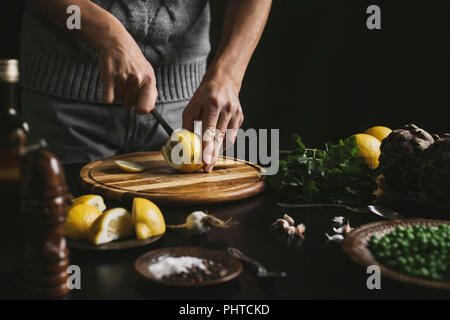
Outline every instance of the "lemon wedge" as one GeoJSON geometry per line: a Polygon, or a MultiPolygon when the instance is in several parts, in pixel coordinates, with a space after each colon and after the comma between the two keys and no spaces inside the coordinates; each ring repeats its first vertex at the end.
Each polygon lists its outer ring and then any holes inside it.
{"type": "Polygon", "coordinates": [[[134,173],[138,173],[144,171],[146,168],[143,166],[132,162],[121,160],[117,160],[113,163],[121,169],[126,172],[134,173]]]}
{"type": "Polygon", "coordinates": [[[175,170],[181,172],[193,172],[198,170],[204,166],[201,160],[202,144],[199,136],[194,133],[184,129],[174,132],[161,149],[162,155],[169,166],[175,170]]]}
{"type": "Polygon", "coordinates": [[[72,206],[74,206],[80,204],[87,204],[95,207],[101,211],[103,212],[106,208],[106,206],[102,197],[98,195],[84,195],[79,197],[72,200],[72,206]]]}
{"type": "Polygon", "coordinates": [[[131,215],[126,209],[122,208],[115,208],[106,211],[100,216],[95,220],[90,229],[88,235],[88,240],[94,244],[98,245],[110,242],[116,240],[129,237],[133,234],[133,220],[131,215]]]}
{"type": "Polygon", "coordinates": [[[86,239],[91,226],[98,217],[102,215],[102,212],[97,208],[91,205],[87,204],[78,204],[71,207],[68,211],[66,220],[64,226],[64,233],[67,238],[74,240],[79,240],[86,239]]]}
{"type": "Polygon", "coordinates": [[[166,228],[164,218],[159,208],[152,202],[146,199],[142,198],[134,198],[133,202],[132,215],[135,226],[136,234],[138,239],[146,239],[150,237],[159,235],[164,233],[166,228]]]}

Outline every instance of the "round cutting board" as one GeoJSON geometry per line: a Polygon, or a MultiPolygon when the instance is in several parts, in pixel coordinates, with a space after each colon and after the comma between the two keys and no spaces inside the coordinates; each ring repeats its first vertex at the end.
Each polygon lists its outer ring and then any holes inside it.
{"type": "Polygon", "coordinates": [[[262,168],[254,164],[245,161],[223,157],[218,160],[212,172],[208,174],[200,170],[193,173],[178,173],[168,166],[160,152],[138,152],[107,158],[90,163],[82,168],[81,173],[82,184],[89,192],[101,194],[108,199],[117,201],[128,200],[134,197],[142,197],[147,198],[160,204],[184,205],[212,204],[244,199],[262,192],[266,186],[262,168]],[[123,160],[133,162],[144,166],[147,169],[139,173],[128,173],[124,172],[114,164],[114,160],[123,160]]]}

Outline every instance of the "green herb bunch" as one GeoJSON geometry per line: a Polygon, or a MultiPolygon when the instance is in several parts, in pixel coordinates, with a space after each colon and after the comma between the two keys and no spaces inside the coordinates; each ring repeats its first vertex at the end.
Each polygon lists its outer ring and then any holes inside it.
{"type": "Polygon", "coordinates": [[[278,190],[283,200],[310,203],[316,202],[339,203],[358,206],[370,204],[373,200],[377,184],[375,180],[378,171],[370,169],[362,158],[357,155],[359,151],[354,136],[340,141],[336,144],[327,143],[324,150],[306,148],[299,135],[293,135],[294,148],[284,160],[280,160],[278,175],[270,177],[269,182],[271,186],[278,190]]]}

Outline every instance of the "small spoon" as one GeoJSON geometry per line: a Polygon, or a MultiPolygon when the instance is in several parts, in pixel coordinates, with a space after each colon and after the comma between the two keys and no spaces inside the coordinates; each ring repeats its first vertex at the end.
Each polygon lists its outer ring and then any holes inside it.
{"type": "Polygon", "coordinates": [[[352,212],[359,213],[372,213],[377,215],[381,217],[393,220],[398,219],[403,219],[404,217],[397,212],[380,206],[369,205],[366,207],[357,208],[342,204],[327,203],[313,204],[309,204],[281,203],[277,203],[278,206],[285,208],[298,208],[321,207],[337,207],[344,208],[352,212]]]}
{"type": "Polygon", "coordinates": [[[255,260],[247,256],[237,249],[230,246],[227,250],[228,253],[232,256],[248,263],[252,265],[256,268],[257,272],[257,276],[261,278],[279,278],[286,277],[286,272],[280,272],[270,271],[265,268],[262,264],[255,260]]]}
{"type": "Polygon", "coordinates": [[[400,219],[404,219],[404,216],[403,216],[397,212],[380,206],[368,205],[368,208],[370,212],[375,214],[381,217],[387,218],[393,220],[400,219]]]}

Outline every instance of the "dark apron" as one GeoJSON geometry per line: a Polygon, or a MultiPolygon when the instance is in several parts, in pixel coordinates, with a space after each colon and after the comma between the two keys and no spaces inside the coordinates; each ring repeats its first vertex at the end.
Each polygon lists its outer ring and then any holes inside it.
{"type": "MultiPolygon", "coordinates": [[[[165,143],[168,137],[164,130],[159,125],[151,114],[139,115],[134,112],[134,108],[129,109],[116,105],[91,104],[61,99],[36,93],[23,88],[21,96],[21,104],[25,120],[30,126],[30,135],[32,139],[45,139],[48,145],[49,150],[55,154],[63,163],[83,163],[123,153],[142,151],[157,150],[165,143]]],[[[187,100],[157,104],[156,108],[174,129],[182,127],[182,111],[189,101],[187,100]]]]}

